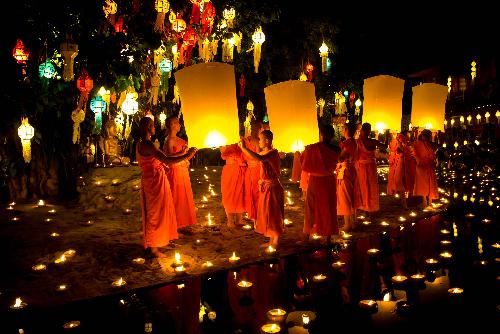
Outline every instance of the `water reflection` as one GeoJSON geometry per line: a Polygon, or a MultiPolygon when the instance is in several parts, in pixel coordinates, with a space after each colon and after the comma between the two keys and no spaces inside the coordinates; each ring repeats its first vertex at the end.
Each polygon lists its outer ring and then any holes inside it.
{"type": "Polygon", "coordinates": [[[465,325],[471,321],[478,322],[485,326],[499,320],[499,312],[496,305],[500,304],[500,251],[492,245],[500,240],[496,225],[482,223],[482,217],[473,222],[468,218],[435,216],[413,224],[408,222],[399,228],[348,240],[332,247],[243,267],[237,270],[223,271],[206,276],[190,277],[169,285],[70,305],[60,309],[42,310],[34,308],[24,313],[14,312],[2,316],[2,323],[7,323],[12,333],[21,328],[35,332],[64,332],[62,325],[72,320],[80,321],[80,327],[70,329],[74,333],[96,333],[100,332],[129,333],[151,332],[156,333],[261,333],[264,329],[272,332],[280,328],[280,333],[330,333],[339,329],[350,330],[373,329],[397,330],[407,328],[429,330],[430,326],[448,329],[465,325]],[[448,234],[441,233],[443,229],[453,231],[448,234]],[[443,252],[452,256],[442,256],[443,252]]]}

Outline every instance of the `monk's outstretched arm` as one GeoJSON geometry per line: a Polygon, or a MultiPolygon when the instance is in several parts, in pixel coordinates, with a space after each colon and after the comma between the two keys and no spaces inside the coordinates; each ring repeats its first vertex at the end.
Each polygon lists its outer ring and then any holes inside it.
{"type": "Polygon", "coordinates": [[[189,149],[187,153],[177,157],[169,157],[163,152],[157,148],[150,142],[142,142],[140,148],[140,153],[143,155],[148,156],[152,155],[159,160],[165,164],[168,165],[174,164],[182,161],[186,159],[191,159],[194,155],[196,153],[197,149],[193,147],[189,149]]]}
{"type": "Polygon", "coordinates": [[[238,144],[242,151],[245,155],[259,161],[263,161],[265,160],[265,156],[263,156],[252,151],[248,149],[243,141],[240,141],[239,144],[238,144]]]}

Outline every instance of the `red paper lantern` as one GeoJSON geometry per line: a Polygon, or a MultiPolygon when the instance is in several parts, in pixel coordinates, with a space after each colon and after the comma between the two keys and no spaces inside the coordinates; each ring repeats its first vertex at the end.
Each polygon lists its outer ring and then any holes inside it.
{"type": "Polygon", "coordinates": [[[183,42],[182,47],[185,52],[184,58],[185,58],[186,64],[188,67],[191,63],[191,54],[193,49],[196,44],[197,40],[197,36],[195,31],[194,30],[190,25],[185,32],[183,38],[183,42]]]}
{"type": "Polygon", "coordinates": [[[314,66],[312,64],[308,63],[306,66],[306,72],[308,77],[308,81],[312,81],[312,73],[314,69],[314,66]]]}
{"type": "Polygon", "coordinates": [[[192,5],[192,10],[190,18],[190,24],[199,24],[200,20],[200,5],[203,0],[190,0],[193,6],[192,5]]]}
{"type": "Polygon", "coordinates": [[[25,47],[21,39],[17,39],[17,41],[16,45],[13,49],[12,53],[18,64],[25,64],[26,62],[29,58],[30,54],[29,50],[25,47]]]}
{"type": "Polygon", "coordinates": [[[122,33],[123,31],[123,18],[120,16],[116,21],[114,25],[115,31],[117,33],[122,33]]]}
{"type": "Polygon", "coordinates": [[[212,29],[215,18],[216,12],[215,8],[211,2],[206,2],[208,3],[205,3],[203,12],[202,17],[202,35],[207,36],[211,34],[212,29]]]}
{"type": "Polygon", "coordinates": [[[83,69],[80,74],[77,80],[76,81],[77,88],[79,89],[81,93],[80,97],[81,105],[82,105],[84,110],[86,110],[86,102],[88,98],[88,96],[93,87],[93,82],[92,78],[88,75],[87,69],[83,69]]]}

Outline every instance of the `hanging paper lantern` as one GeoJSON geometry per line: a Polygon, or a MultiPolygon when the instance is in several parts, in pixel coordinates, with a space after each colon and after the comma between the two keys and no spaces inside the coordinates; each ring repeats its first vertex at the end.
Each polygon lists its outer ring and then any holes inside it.
{"type": "Polygon", "coordinates": [[[254,43],[254,72],[258,74],[258,70],[261,56],[261,47],[262,45],[265,41],[265,35],[262,31],[261,27],[258,27],[252,36],[252,39],[254,43]]]}
{"type": "Polygon", "coordinates": [[[322,73],[327,72],[327,61],[329,48],[328,47],[325,43],[324,40],[320,48],[319,48],[321,59],[322,57],[322,73]]]}
{"type": "Polygon", "coordinates": [[[25,47],[21,39],[17,39],[17,41],[12,53],[13,56],[16,60],[18,64],[25,64],[26,62],[29,58],[30,54],[29,50],[25,47]]]}
{"type": "Polygon", "coordinates": [[[227,38],[223,39],[222,54],[222,60],[225,62],[232,62],[233,60],[234,40],[234,39],[231,34],[231,38],[227,38]]]}
{"type": "Polygon", "coordinates": [[[305,73],[303,72],[302,71],[299,77],[299,80],[302,81],[307,81],[307,77],[305,73]]]}
{"type": "Polygon", "coordinates": [[[314,66],[312,64],[308,63],[306,66],[306,71],[309,83],[310,82],[312,81],[312,73],[314,69],[314,66]]]}
{"type": "Polygon", "coordinates": [[[202,17],[202,36],[207,36],[211,34],[215,18],[216,12],[215,8],[211,2],[207,2],[204,6],[202,17]]]}
{"type": "Polygon", "coordinates": [[[186,23],[178,14],[178,16],[172,25],[172,30],[176,32],[178,35],[182,36],[187,27],[186,23]]]}
{"type": "Polygon", "coordinates": [[[53,78],[56,74],[56,70],[51,60],[50,59],[46,59],[45,62],[41,63],[39,66],[39,74],[40,78],[45,78],[49,79],[53,78]]]}
{"type": "Polygon", "coordinates": [[[167,58],[163,58],[159,63],[159,67],[160,71],[162,74],[171,72],[172,68],[172,62],[171,60],[167,58]]]}
{"type": "Polygon", "coordinates": [[[95,118],[94,133],[100,133],[102,126],[102,114],[106,109],[106,103],[102,98],[100,95],[96,95],[90,102],[90,107],[91,111],[93,111],[95,115],[95,118]]]}
{"type": "Polygon", "coordinates": [[[471,78],[473,81],[476,77],[476,65],[477,65],[475,61],[472,61],[471,64],[471,78]]]}
{"type": "Polygon", "coordinates": [[[137,113],[138,109],[138,102],[133,97],[130,93],[128,93],[126,98],[122,105],[122,111],[125,115],[130,116],[131,116],[137,113]]]}
{"type": "Polygon", "coordinates": [[[116,21],[114,25],[114,28],[116,33],[120,33],[124,32],[123,27],[124,24],[123,17],[120,16],[116,21]]]}
{"type": "Polygon", "coordinates": [[[452,84],[452,78],[450,75],[447,80],[448,93],[450,93],[452,84]]]}
{"type": "Polygon", "coordinates": [[[235,17],[235,9],[231,7],[232,8],[227,8],[223,10],[223,16],[227,23],[228,28],[232,28],[233,26],[233,21],[235,17]]]}
{"type": "Polygon", "coordinates": [[[107,18],[111,15],[112,15],[116,14],[117,10],[117,3],[112,0],[105,0],[105,4],[102,6],[105,17],[107,18]]]}
{"type": "Polygon", "coordinates": [[[85,111],[79,107],[76,108],[78,109],[73,110],[72,115],[71,113],[71,118],[74,123],[73,126],[73,132],[72,141],[75,145],[78,141],[79,143],[80,135],[80,124],[84,121],[85,117],[85,111]]]}
{"type": "Polygon", "coordinates": [[[182,46],[184,52],[181,51],[181,53],[184,53],[184,58],[187,66],[191,65],[191,59],[192,51],[195,45],[196,45],[197,37],[196,33],[192,27],[193,26],[189,26],[185,32],[183,37],[183,41],[182,46]]]}
{"type": "Polygon", "coordinates": [[[356,106],[355,112],[358,113],[359,113],[360,109],[361,104],[362,106],[362,101],[358,98],[355,102],[355,108],[356,106]]]}
{"type": "Polygon", "coordinates": [[[161,129],[165,129],[165,122],[167,117],[166,117],[165,113],[161,112],[159,116],[160,123],[161,129]]]}
{"type": "Polygon", "coordinates": [[[192,4],[192,9],[190,19],[190,24],[199,24],[200,20],[200,4],[205,0],[190,0],[190,1],[192,4]]]}
{"type": "Polygon", "coordinates": [[[30,144],[32,139],[34,135],[34,128],[29,124],[27,116],[26,118],[21,118],[21,125],[18,129],[18,134],[21,140],[22,145],[23,149],[23,157],[25,162],[28,163],[31,161],[31,146],[30,144]]]}
{"type": "Polygon", "coordinates": [[[84,110],[86,110],[86,102],[88,98],[88,96],[93,87],[93,82],[92,78],[88,75],[88,72],[84,69],[83,69],[80,74],[76,82],[77,87],[81,93],[80,99],[84,110]]]}
{"type": "Polygon", "coordinates": [[[325,101],[323,98],[321,98],[318,100],[319,112],[319,116],[322,117],[323,117],[323,110],[326,102],[325,101]]]}
{"type": "Polygon", "coordinates": [[[156,20],[155,22],[154,31],[158,32],[162,32],[164,29],[165,14],[168,12],[170,7],[170,3],[166,0],[155,0],[155,8],[157,12],[156,20]]]}
{"type": "Polygon", "coordinates": [[[106,103],[106,111],[109,111],[109,105],[111,101],[111,94],[110,90],[106,90],[104,86],[102,86],[98,92],[98,93],[106,103]]]}
{"type": "Polygon", "coordinates": [[[73,43],[68,40],[60,44],[61,53],[63,57],[64,61],[63,80],[68,82],[74,79],[73,66],[75,57],[78,55],[78,44],[73,43]]]}

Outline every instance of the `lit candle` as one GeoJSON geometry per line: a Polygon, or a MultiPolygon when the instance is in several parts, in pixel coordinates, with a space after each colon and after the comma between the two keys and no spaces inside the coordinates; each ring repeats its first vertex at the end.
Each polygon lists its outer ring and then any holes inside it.
{"type": "Polygon", "coordinates": [[[80,321],[72,321],[65,323],[63,326],[64,329],[70,329],[75,328],[80,326],[80,321]]]}
{"type": "Polygon", "coordinates": [[[137,264],[141,265],[145,263],[145,259],[140,257],[139,258],[135,258],[131,261],[135,264],[137,264]]]}
{"type": "Polygon", "coordinates": [[[175,272],[178,273],[184,273],[185,271],[185,267],[182,265],[178,266],[175,267],[175,272]]]}
{"type": "Polygon", "coordinates": [[[439,262],[436,259],[430,258],[425,260],[426,264],[433,265],[437,264],[439,262]]]}
{"type": "Polygon", "coordinates": [[[370,225],[371,223],[371,221],[363,221],[362,224],[366,226],[370,225]]]}
{"type": "Polygon", "coordinates": [[[21,298],[19,297],[17,297],[14,304],[9,307],[12,309],[21,309],[27,306],[27,303],[23,302],[21,298]]]}
{"type": "Polygon", "coordinates": [[[34,271],[42,271],[46,270],[46,265],[42,264],[37,264],[33,266],[32,269],[34,271]]]}
{"type": "Polygon", "coordinates": [[[62,255],[53,262],[57,264],[61,264],[65,263],[66,259],[66,257],[64,254],[62,255]]]}
{"type": "Polygon", "coordinates": [[[303,325],[308,325],[310,321],[309,315],[305,313],[303,313],[302,316],[302,321],[303,325]]]}
{"type": "Polygon", "coordinates": [[[63,253],[64,255],[65,256],[69,258],[75,255],[76,253],[76,251],[72,249],[70,249],[68,250],[63,253]]]}
{"type": "Polygon", "coordinates": [[[411,211],[409,215],[412,217],[416,217],[417,215],[417,213],[416,213],[412,211],[412,213],[411,211]]]}
{"type": "Polygon", "coordinates": [[[93,221],[89,220],[88,221],[82,222],[81,225],[85,226],[89,226],[93,225],[93,221]]]}
{"type": "Polygon", "coordinates": [[[126,209],[122,212],[126,215],[131,214],[132,210],[128,208],[126,209]]]}
{"type": "Polygon", "coordinates": [[[246,224],[241,227],[245,230],[251,230],[252,228],[253,227],[249,224],[246,224]]]}
{"type": "Polygon", "coordinates": [[[373,255],[372,256],[377,254],[379,253],[379,249],[373,248],[368,250],[367,249],[367,254],[369,255],[373,255]]]}
{"type": "Polygon", "coordinates": [[[389,223],[385,222],[387,221],[382,221],[380,224],[380,225],[385,226],[389,226],[389,223]]]}
{"type": "Polygon", "coordinates": [[[451,241],[449,240],[442,240],[439,242],[443,245],[447,245],[451,244],[451,241]]]}
{"type": "Polygon", "coordinates": [[[95,185],[96,183],[96,186],[100,186],[103,185],[102,181],[96,181],[95,185]]]}
{"type": "Polygon", "coordinates": [[[342,232],[342,238],[347,239],[349,239],[352,235],[344,231],[340,231],[342,232]]]}
{"type": "Polygon", "coordinates": [[[105,195],[105,199],[107,202],[111,202],[114,201],[115,198],[111,195],[107,195],[106,197],[105,195]]]}
{"type": "Polygon", "coordinates": [[[271,324],[266,324],[261,327],[261,331],[264,333],[278,333],[281,331],[281,327],[278,325],[273,323],[271,324]]]}
{"type": "Polygon", "coordinates": [[[421,282],[425,279],[425,275],[421,274],[415,274],[411,276],[411,279],[417,282],[421,282]]]}
{"type": "Polygon", "coordinates": [[[204,202],[208,202],[208,198],[205,196],[203,196],[202,201],[204,202]]]}
{"type": "Polygon", "coordinates": [[[66,291],[68,289],[68,285],[64,284],[61,284],[57,286],[56,291],[66,291]]]}
{"type": "Polygon", "coordinates": [[[443,259],[444,258],[448,259],[452,257],[452,254],[446,251],[442,253],[440,253],[440,255],[443,259]]]}
{"type": "Polygon", "coordinates": [[[40,199],[37,204],[37,207],[44,207],[45,205],[44,201],[41,199],[40,199]]]}
{"type": "Polygon", "coordinates": [[[495,248],[496,249],[500,249],[500,243],[497,242],[497,243],[491,245],[491,247],[495,248]]]}
{"type": "Polygon", "coordinates": [[[283,320],[284,320],[285,316],[287,313],[285,310],[277,308],[278,309],[272,309],[267,312],[267,317],[270,321],[274,321],[279,322],[283,320]]]}
{"type": "Polygon", "coordinates": [[[176,252],[175,251],[174,259],[174,263],[173,265],[177,267],[178,266],[182,266],[183,264],[181,260],[181,258],[180,253],[176,252]]]}
{"type": "Polygon", "coordinates": [[[449,234],[450,232],[450,231],[446,229],[443,229],[439,231],[443,234],[449,234]]]}
{"type": "Polygon", "coordinates": [[[207,262],[203,263],[203,266],[206,267],[212,267],[213,265],[213,263],[209,261],[205,261],[207,262]]]}
{"type": "Polygon", "coordinates": [[[113,180],[112,181],[112,185],[115,186],[119,184],[119,180],[115,179],[113,180]]]}
{"type": "Polygon", "coordinates": [[[407,277],[402,275],[397,275],[392,277],[392,282],[395,283],[402,283],[406,281],[407,279],[407,277]]]}
{"type": "Polygon", "coordinates": [[[316,234],[313,234],[312,237],[312,239],[316,240],[321,239],[321,236],[316,234]]]}
{"type": "Polygon", "coordinates": [[[17,204],[14,202],[9,203],[10,206],[14,206],[17,204]]]}
{"type": "Polygon", "coordinates": [[[402,216],[401,216],[397,219],[401,222],[407,221],[405,220],[407,219],[402,216]]]}
{"type": "Polygon", "coordinates": [[[134,190],[139,190],[140,188],[140,186],[139,185],[135,185],[133,186],[134,190]]]}
{"type": "Polygon", "coordinates": [[[363,215],[361,215],[356,218],[360,220],[366,219],[365,218],[365,216],[363,215]]]}
{"type": "Polygon", "coordinates": [[[290,220],[285,218],[284,221],[284,225],[286,226],[290,226],[294,223],[290,220]]]}
{"type": "Polygon", "coordinates": [[[377,302],[374,300],[360,300],[359,303],[360,308],[365,309],[370,309],[368,310],[376,309],[378,306],[377,302]]]}
{"type": "Polygon", "coordinates": [[[54,209],[52,209],[48,211],[48,213],[54,215],[56,212],[56,210],[54,209]]]}
{"type": "Polygon", "coordinates": [[[51,222],[52,220],[52,218],[45,218],[44,221],[47,222],[51,222]]]}
{"type": "Polygon", "coordinates": [[[234,251],[233,251],[232,255],[229,259],[229,261],[233,263],[236,262],[240,260],[240,257],[237,257],[234,251]]]}
{"type": "Polygon", "coordinates": [[[338,269],[343,268],[341,267],[345,266],[346,263],[342,261],[339,260],[337,261],[333,263],[332,262],[332,267],[338,269]]]}
{"type": "Polygon", "coordinates": [[[248,281],[242,280],[237,283],[238,289],[242,291],[246,291],[252,287],[253,285],[253,283],[248,281]]]}
{"type": "Polygon", "coordinates": [[[381,196],[386,196],[386,193],[385,192],[381,192],[380,195],[381,196]]]}
{"type": "Polygon", "coordinates": [[[56,232],[54,232],[49,235],[54,238],[60,237],[60,234],[56,232]]]}
{"type": "Polygon", "coordinates": [[[322,274],[318,274],[318,275],[313,276],[313,281],[318,282],[324,281],[325,280],[327,276],[322,274]]]}
{"type": "Polygon", "coordinates": [[[126,282],[121,276],[120,278],[112,283],[112,286],[117,287],[118,287],[122,286],[126,284],[126,282]]]}
{"type": "Polygon", "coordinates": [[[196,170],[194,168],[190,168],[190,171],[193,172],[196,170]]]}
{"type": "Polygon", "coordinates": [[[462,288],[454,287],[455,288],[451,288],[447,291],[451,294],[454,295],[458,295],[462,294],[464,290],[462,288]]]}
{"type": "Polygon", "coordinates": [[[266,249],[266,253],[271,254],[275,253],[276,251],[276,250],[273,246],[269,245],[266,249]]]}
{"type": "Polygon", "coordinates": [[[469,218],[473,218],[476,216],[472,213],[469,213],[465,215],[465,217],[469,218]]]}
{"type": "Polygon", "coordinates": [[[15,209],[14,208],[14,207],[10,205],[5,209],[10,211],[15,209]]]}
{"type": "Polygon", "coordinates": [[[18,221],[21,219],[18,217],[13,217],[12,216],[11,221],[18,221]]]}

